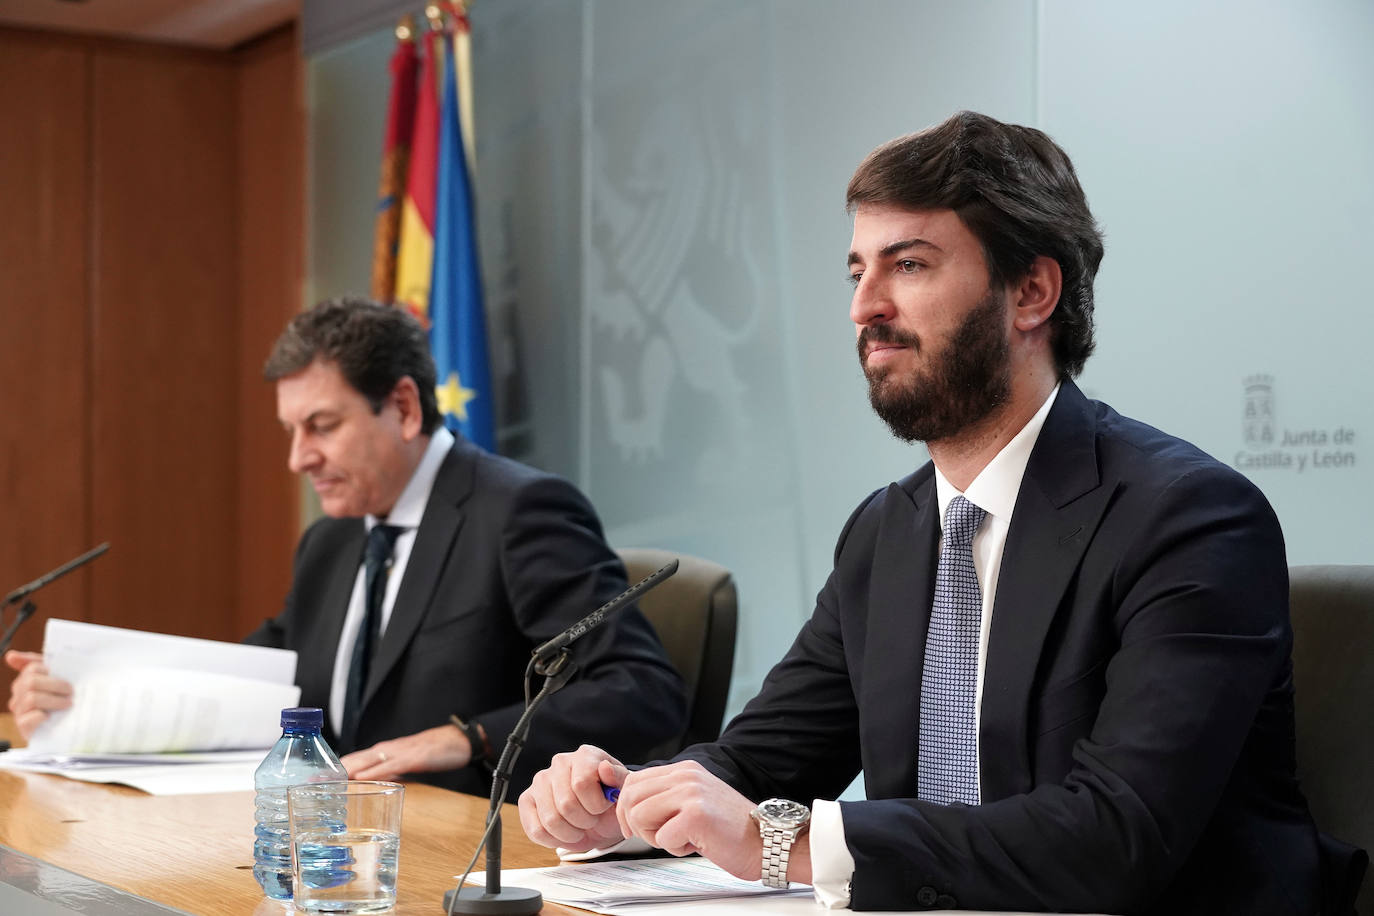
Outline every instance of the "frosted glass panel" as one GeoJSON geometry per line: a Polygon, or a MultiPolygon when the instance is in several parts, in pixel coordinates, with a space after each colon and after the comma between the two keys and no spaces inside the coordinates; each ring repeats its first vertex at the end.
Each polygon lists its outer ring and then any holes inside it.
{"type": "Polygon", "coordinates": [[[308,302],[346,294],[367,295],[370,288],[374,218],[389,79],[388,63],[396,42],[390,29],[320,54],[311,59],[307,71],[309,169],[309,235],[306,295],[308,302]]]}
{"type": "MultiPolygon", "coordinates": [[[[995,0],[959,4],[897,0],[725,0],[667,4],[630,0],[507,0],[473,5],[479,214],[503,452],[575,479],[598,505],[613,544],[659,546],[703,555],[731,567],[740,582],[742,629],[731,708],[736,710],[787,646],[827,575],[836,534],[859,499],[924,462],[924,450],[895,442],[868,408],[847,315],[845,181],[872,146],[968,107],[1048,130],[1073,157],[1109,245],[1098,287],[1099,346],[1082,384],[1123,411],[1187,437],[1252,476],[1279,509],[1294,562],[1374,562],[1362,522],[1374,509],[1374,375],[1367,366],[1374,314],[1362,301],[1365,250],[1374,234],[1374,5],[1358,0],[1102,3],[1095,0],[995,0]]],[[[390,33],[338,50],[312,63],[312,278],[319,295],[365,288],[390,33]]]]}
{"type": "Polygon", "coordinates": [[[1145,6],[1074,1],[1047,3],[1044,27],[1044,127],[1070,151],[1109,242],[1098,286],[1100,345],[1085,374],[1085,385],[1120,409],[1183,436],[1246,473],[1265,491],[1281,517],[1292,563],[1374,563],[1365,521],[1374,513],[1374,375],[1368,366],[1374,314],[1362,301],[1374,223],[1374,5],[1364,2],[1158,2],[1145,6]]]}

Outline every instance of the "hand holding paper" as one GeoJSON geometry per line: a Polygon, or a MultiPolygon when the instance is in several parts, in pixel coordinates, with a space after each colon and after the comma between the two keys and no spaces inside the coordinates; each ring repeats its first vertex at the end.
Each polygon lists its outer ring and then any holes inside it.
{"type": "Polygon", "coordinates": [[[40,654],[10,650],[5,653],[4,660],[9,667],[19,673],[11,685],[11,696],[8,704],[18,730],[27,740],[53,711],[69,709],[72,701],[72,688],[70,682],[51,676],[40,654]]]}
{"type": "Polygon", "coordinates": [[[31,732],[29,749],[50,753],[138,753],[268,747],[274,741],[279,710],[299,701],[299,688],[294,685],[295,652],[158,634],[61,620],[49,620],[45,632],[44,659],[47,670],[45,682],[33,677],[35,687],[55,681],[71,683],[72,708],[52,713],[31,732]]]}

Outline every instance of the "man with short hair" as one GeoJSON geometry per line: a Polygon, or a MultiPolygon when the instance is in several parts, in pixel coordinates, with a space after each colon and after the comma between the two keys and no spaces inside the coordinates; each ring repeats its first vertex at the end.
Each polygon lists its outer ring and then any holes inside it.
{"type": "Polygon", "coordinates": [[[633,836],[677,854],[699,852],[742,878],[812,883],[823,904],[864,909],[954,908],[1168,914],[1312,914],[1318,910],[1318,838],[1296,781],[1286,560],[1277,518],[1254,485],[1194,447],[1087,399],[1072,382],[1092,349],[1093,279],[1104,248],[1069,158],[1042,132],[964,111],[934,128],[893,141],[872,152],[850,180],[852,318],[872,406],[900,439],[926,442],[932,462],[865,499],[845,525],[814,613],[760,691],[716,742],[691,747],[671,762],[630,772],[615,755],[591,746],[558,756],[520,799],[521,823],[535,841],[581,850],[633,836]],[[862,769],[868,800],[830,803],[862,769]],[[613,805],[601,785],[620,788],[613,805]]]}
{"type": "MultiPolygon", "coordinates": [[[[486,452],[444,429],[436,403],[434,365],[423,328],[404,311],[360,300],[327,301],[295,317],[276,343],[264,373],[277,386],[278,416],[290,437],[289,466],[310,479],[326,516],[304,532],[297,549],[292,586],[281,615],[265,622],[245,641],[297,650],[301,703],[326,709],[326,733],[352,777],[375,779],[411,775],[482,796],[490,791],[489,769],[523,710],[523,676],[533,648],[563,631],[627,587],[624,566],[605,542],[597,514],[569,482],[486,452]],[[370,570],[365,553],[379,550],[370,570]]],[[[632,608],[581,639],[571,653],[580,673],[542,707],[511,781],[519,788],[555,753],[595,739],[627,755],[644,755],[680,733],[686,722],[683,687],[647,621],[632,608]]],[[[70,686],[49,676],[34,653],[11,653],[10,664],[21,669],[10,702],[21,730],[28,735],[49,712],[70,705],[70,686]]]]}

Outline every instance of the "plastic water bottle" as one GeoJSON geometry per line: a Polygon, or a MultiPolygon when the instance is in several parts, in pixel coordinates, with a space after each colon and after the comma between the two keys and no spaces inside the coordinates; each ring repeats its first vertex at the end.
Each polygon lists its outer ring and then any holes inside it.
{"type": "Polygon", "coordinates": [[[285,708],[281,714],[282,735],[255,771],[256,812],[253,874],[269,898],[288,899],[292,898],[292,868],[289,821],[286,792],[287,787],[309,783],[347,781],[347,774],[338,757],[322,737],[323,711],[319,708],[285,708]]]}

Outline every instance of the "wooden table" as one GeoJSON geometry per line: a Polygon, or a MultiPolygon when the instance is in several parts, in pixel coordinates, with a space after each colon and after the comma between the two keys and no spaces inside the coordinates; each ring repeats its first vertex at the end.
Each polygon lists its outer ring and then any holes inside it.
{"type": "MultiPolygon", "coordinates": [[[[198,916],[292,913],[291,906],[265,898],[252,875],[253,792],[155,797],[127,787],[90,784],[48,775],[0,771],[0,843],[27,855],[119,889],[198,916]]],[[[396,916],[443,913],[442,899],[469,858],[482,831],[487,801],[418,783],[408,783],[404,802],[396,916]]],[[[513,806],[505,806],[503,864],[510,869],[558,864],[553,852],[525,838],[513,806]]],[[[0,715],[0,737],[16,741],[11,717],[0,715]]],[[[554,905],[546,905],[543,913],[581,913],[554,905]]]]}

